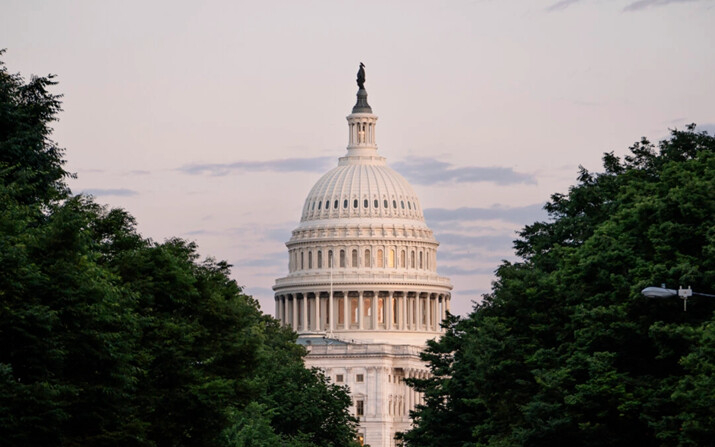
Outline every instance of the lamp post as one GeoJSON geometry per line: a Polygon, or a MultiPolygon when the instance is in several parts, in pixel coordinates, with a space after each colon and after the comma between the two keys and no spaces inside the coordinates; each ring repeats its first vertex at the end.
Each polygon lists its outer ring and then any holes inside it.
{"type": "Polygon", "coordinates": [[[645,297],[658,299],[665,298],[670,298],[678,296],[683,299],[684,311],[687,311],[687,299],[692,296],[699,296],[715,298],[715,295],[696,292],[692,291],[690,286],[685,290],[681,285],[678,290],[672,289],[668,289],[664,287],[654,287],[652,286],[644,288],[641,292],[645,297]]]}

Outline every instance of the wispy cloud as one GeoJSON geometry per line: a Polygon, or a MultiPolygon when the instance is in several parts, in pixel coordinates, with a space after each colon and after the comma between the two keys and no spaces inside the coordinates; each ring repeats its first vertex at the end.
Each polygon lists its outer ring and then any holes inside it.
{"type": "Polygon", "coordinates": [[[562,0],[557,2],[546,8],[546,11],[550,12],[555,11],[562,10],[575,3],[579,2],[581,0],[562,0]]]}
{"type": "MultiPolygon", "coordinates": [[[[674,3],[689,3],[699,1],[706,1],[704,0],[639,0],[626,5],[622,10],[627,12],[638,11],[652,7],[663,6],[674,3]]],[[[546,12],[551,12],[563,10],[574,4],[583,1],[581,0],[560,0],[546,8],[546,12]]]]}
{"type": "Polygon", "coordinates": [[[428,208],[424,210],[425,219],[429,222],[439,222],[484,220],[497,219],[520,224],[525,224],[530,223],[547,218],[547,213],[543,208],[544,204],[539,203],[520,207],[509,207],[496,205],[492,207],[488,208],[464,207],[455,209],[433,208],[428,208]]]}
{"type": "Polygon", "coordinates": [[[396,162],[392,164],[395,170],[403,175],[414,184],[431,185],[442,183],[461,183],[490,182],[502,185],[515,184],[535,184],[536,180],[533,175],[515,172],[512,168],[504,167],[482,167],[472,166],[455,168],[452,164],[428,157],[416,157],[410,159],[396,162]]]}
{"type": "Polygon", "coordinates": [[[698,124],[696,127],[696,131],[706,131],[710,136],[715,135],[715,124],[698,124]]]}
{"type": "Polygon", "coordinates": [[[86,189],[80,192],[84,193],[83,194],[95,196],[95,197],[102,196],[134,196],[138,195],[138,192],[130,189],[120,188],[118,189],[86,189]]]}
{"type": "Polygon", "coordinates": [[[476,236],[453,233],[440,233],[436,235],[437,240],[442,244],[448,245],[469,246],[478,247],[490,250],[498,250],[502,249],[509,250],[516,236],[502,235],[482,235],[476,236]]]}
{"type": "Polygon", "coordinates": [[[667,5],[673,3],[682,3],[698,1],[700,0],[639,0],[628,5],[622,10],[627,11],[637,11],[652,7],[661,6],[667,5]]]}
{"type": "Polygon", "coordinates": [[[227,163],[189,164],[178,168],[178,171],[188,174],[195,175],[201,175],[222,176],[237,172],[263,172],[267,171],[280,172],[313,172],[322,173],[329,169],[334,163],[334,157],[314,157],[312,158],[291,158],[261,161],[242,161],[227,163]]]}
{"type": "Polygon", "coordinates": [[[492,275],[496,269],[496,267],[490,268],[467,268],[455,266],[439,266],[438,270],[440,274],[450,276],[470,275],[479,274],[488,275],[492,275]]]}

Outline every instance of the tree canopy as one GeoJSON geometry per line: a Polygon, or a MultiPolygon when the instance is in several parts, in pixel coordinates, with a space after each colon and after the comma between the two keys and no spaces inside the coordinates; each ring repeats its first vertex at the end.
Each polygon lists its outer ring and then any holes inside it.
{"type": "Polygon", "coordinates": [[[49,92],[53,77],[33,77],[27,84],[20,75],[10,74],[0,62],[0,347],[0,438],[5,446],[51,445],[74,446],[256,446],[326,447],[354,445],[356,421],[349,413],[350,399],[346,389],[331,384],[319,371],[306,369],[303,364],[304,349],[295,343],[296,334],[260,312],[258,304],[229,277],[229,264],[211,259],[199,260],[196,244],[175,238],[160,243],[141,237],[132,216],[124,210],[103,208],[90,197],[73,195],[64,181],[71,175],[64,170],[63,152],[50,138],[52,124],[60,110],[60,97],[49,92]]]}
{"type": "Polygon", "coordinates": [[[672,288],[692,286],[693,290],[712,293],[715,283],[715,138],[690,126],[673,132],[656,146],[645,138],[633,145],[622,161],[611,152],[603,155],[604,172],[595,174],[581,168],[576,185],[566,194],[554,194],[545,207],[551,219],[524,227],[514,245],[521,262],[504,262],[497,270],[493,288],[466,318],[451,317],[445,322],[446,334],[430,344],[423,358],[429,363],[433,378],[412,381],[412,386],[425,393],[426,402],[414,412],[415,426],[402,436],[407,446],[715,446],[715,300],[692,298],[685,313],[680,299],[654,300],[639,295],[642,288],[664,283],[672,288]]]}

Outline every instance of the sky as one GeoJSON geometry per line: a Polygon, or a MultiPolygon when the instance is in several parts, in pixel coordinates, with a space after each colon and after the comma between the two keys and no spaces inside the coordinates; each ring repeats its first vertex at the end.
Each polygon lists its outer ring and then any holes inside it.
{"type": "Polygon", "coordinates": [[[453,280],[452,311],[464,315],[491,289],[495,269],[505,260],[515,262],[512,243],[523,226],[548,218],[542,207],[553,193],[565,193],[576,182],[579,166],[598,172],[605,151],[621,156],[644,135],[655,142],[692,122],[712,134],[715,129],[715,1],[709,0],[633,0],[249,1],[69,1],[3,0],[0,17],[0,48],[8,49],[3,59],[9,71],[27,76],[57,74],[55,92],[63,94],[63,109],[52,138],[66,149],[67,169],[78,176],[69,182],[74,193],[92,194],[99,203],[126,209],[137,218],[139,232],[157,242],[177,236],[197,242],[201,255],[229,261],[236,281],[272,314],[274,280],[287,274],[288,255],[285,244],[299,221],[303,203],[312,185],[345,154],[348,133],[345,119],[355,101],[358,63],[365,63],[369,102],[377,116],[377,151],[414,186],[438,242],[438,272],[453,280]]]}

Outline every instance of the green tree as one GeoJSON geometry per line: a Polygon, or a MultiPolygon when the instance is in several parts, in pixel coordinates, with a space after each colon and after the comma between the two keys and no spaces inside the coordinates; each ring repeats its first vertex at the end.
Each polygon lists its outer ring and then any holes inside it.
{"type": "Polygon", "coordinates": [[[450,318],[445,336],[430,344],[424,358],[431,364],[433,378],[413,381],[412,385],[426,394],[426,403],[415,412],[415,427],[402,436],[408,446],[466,445],[491,446],[513,445],[678,446],[713,445],[715,430],[713,371],[713,319],[714,301],[692,300],[687,313],[678,300],[651,301],[639,295],[642,288],[654,284],[689,285],[702,291],[712,290],[715,278],[715,138],[690,126],[684,131],[675,130],[657,146],[644,139],[634,145],[624,160],[605,153],[603,173],[593,174],[581,168],[578,184],[566,195],[554,194],[546,207],[552,219],[525,227],[515,245],[522,262],[501,264],[492,290],[466,319],[450,318]]]}
{"type": "Polygon", "coordinates": [[[59,97],[48,92],[52,77],[34,78],[28,83],[0,66],[0,347],[0,438],[6,446],[50,445],[79,446],[235,446],[285,445],[292,447],[350,446],[355,437],[355,420],[347,413],[351,401],[345,389],[329,384],[323,375],[303,367],[304,350],[295,343],[295,334],[261,313],[258,304],[229,277],[230,265],[209,259],[200,262],[196,245],[176,238],[158,244],[139,235],[133,217],[121,209],[108,210],[84,196],[72,196],[64,180],[70,176],[63,168],[62,151],[49,139],[52,123],[60,109],[59,97]]]}

